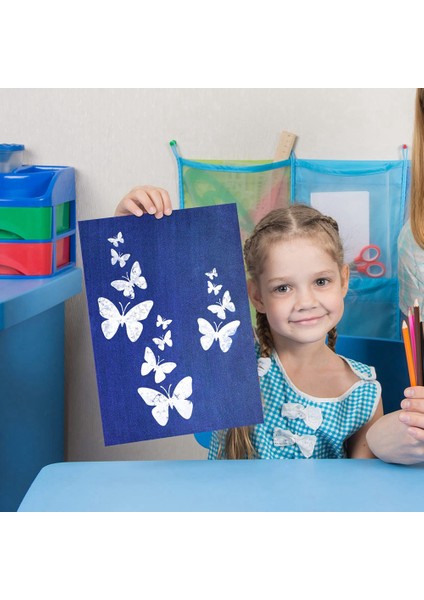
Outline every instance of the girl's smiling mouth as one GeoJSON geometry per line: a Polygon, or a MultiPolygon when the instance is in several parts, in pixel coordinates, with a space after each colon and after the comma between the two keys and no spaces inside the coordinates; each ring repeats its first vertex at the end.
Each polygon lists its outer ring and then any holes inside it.
{"type": "Polygon", "coordinates": [[[326,316],[324,315],[318,315],[320,316],[316,316],[306,317],[302,319],[295,320],[291,320],[290,323],[297,325],[312,325],[317,323],[326,316]]]}

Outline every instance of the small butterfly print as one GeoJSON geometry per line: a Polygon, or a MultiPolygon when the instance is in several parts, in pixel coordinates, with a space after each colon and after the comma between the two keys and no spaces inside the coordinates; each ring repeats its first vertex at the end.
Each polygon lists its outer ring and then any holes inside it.
{"type": "Polygon", "coordinates": [[[232,321],[221,328],[214,323],[215,330],[209,322],[202,318],[198,318],[197,320],[199,328],[199,332],[204,335],[200,339],[201,347],[206,351],[210,349],[214,341],[219,341],[220,348],[225,354],[230,349],[233,340],[231,339],[235,334],[240,324],[240,320],[232,321]]]}
{"type": "Polygon", "coordinates": [[[135,261],[131,269],[130,276],[123,276],[122,280],[115,280],[111,282],[111,286],[117,290],[123,292],[124,297],[128,297],[131,299],[135,299],[134,285],[141,289],[147,289],[147,283],[145,277],[141,276],[141,269],[138,261],[135,261]]]}
{"type": "Polygon", "coordinates": [[[132,255],[128,254],[122,254],[118,253],[115,249],[111,248],[111,264],[114,265],[119,262],[119,266],[121,267],[125,267],[126,263],[130,257],[132,255]]]}
{"type": "Polygon", "coordinates": [[[167,320],[161,317],[161,315],[158,315],[157,318],[156,327],[158,327],[162,326],[163,330],[167,329],[167,328],[172,322],[171,318],[167,320]]]}
{"type": "Polygon", "coordinates": [[[211,272],[206,272],[205,275],[211,280],[212,280],[219,275],[218,274],[216,268],[213,268],[211,272]]]}
{"type": "Polygon", "coordinates": [[[159,348],[162,352],[165,348],[165,344],[166,345],[172,348],[173,342],[171,338],[171,332],[169,329],[166,334],[162,337],[158,338],[156,337],[152,340],[159,348]]]}
{"type": "Polygon", "coordinates": [[[208,310],[215,314],[217,314],[218,318],[222,319],[226,319],[226,310],[231,312],[235,312],[235,304],[231,301],[231,297],[228,289],[224,294],[222,300],[215,304],[207,306],[208,310]]]}
{"type": "Polygon", "coordinates": [[[223,286],[221,285],[215,285],[210,281],[208,281],[208,292],[209,294],[213,292],[216,296],[219,293],[223,286]]]}
{"type": "Polygon", "coordinates": [[[153,406],[152,415],[159,425],[164,426],[168,423],[169,417],[169,408],[175,408],[181,417],[187,420],[191,417],[193,409],[192,401],[188,400],[192,393],[192,378],[188,376],[182,379],[176,386],[172,395],[161,386],[166,394],[166,396],[160,392],[150,388],[140,387],[137,391],[145,403],[149,406],[153,406]]]}
{"type": "Polygon", "coordinates": [[[114,337],[119,327],[126,326],[126,332],[128,337],[131,342],[137,341],[141,334],[144,326],[139,322],[146,319],[153,305],[153,301],[145,301],[136,305],[127,312],[125,312],[129,304],[124,307],[119,303],[121,307],[121,313],[118,309],[111,301],[103,297],[98,298],[99,313],[106,320],[101,323],[101,328],[105,338],[109,340],[114,337]]]}
{"type": "Polygon", "coordinates": [[[122,235],[122,232],[120,232],[114,237],[108,238],[108,241],[114,245],[112,246],[118,247],[119,243],[124,243],[124,239],[122,235]]]}
{"type": "Polygon", "coordinates": [[[173,371],[177,367],[176,363],[172,362],[164,362],[159,358],[156,360],[155,356],[152,350],[148,347],[146,347],[144,355],[144,362],[141,367],[141,375],[144,376],[148,375],[153,370],[155,374],[155,382],[160,383],[166,378],[166,374],[168,374],[173,371]]]}

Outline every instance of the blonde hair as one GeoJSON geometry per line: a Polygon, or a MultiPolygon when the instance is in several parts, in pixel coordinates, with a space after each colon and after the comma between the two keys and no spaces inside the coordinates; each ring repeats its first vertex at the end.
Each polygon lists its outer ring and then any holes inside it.
{"type": "MultiPolygon", "coordinates": [[[[270,245],[281,240],[288,240],[297,237],[306,237],[315,239],[333,259],[341,272],[344,262],[344,253],[337,223],[330,217],[309,206],[301,204],[293,204],[288,207],[274,210],[267,214],[256,226],[252,234],[246,241],[244,245],[244,255],[247,272],[252,280],[258,281],[264,265],[270,245]]],[[[225,439],[225,457],[231,459],[254,458],[255,452],[250,436],[251,430],[248,426],[228,430],[225,439]]],[[[265,358],[271,356],[273,349],[273,340],[266,314],[256,311],[256,332],[260,347],[260,354],[265,358]]],[[[329,347],[334,351],[337,337],[335,326],[328,334],[327,342],[329,347]]]]}
{"type": "Polygon", "coordinates": [[[414,128],[411,162],[411,182],[410,205],[410,214],[411,230],[417,244],[424,249],[424,89],[420,88],[416,91],[414,128]]]}

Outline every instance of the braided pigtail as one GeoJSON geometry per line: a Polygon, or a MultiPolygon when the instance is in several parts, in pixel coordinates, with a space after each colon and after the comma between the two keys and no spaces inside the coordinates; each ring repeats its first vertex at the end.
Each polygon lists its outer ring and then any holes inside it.
{"type": "Polygon", "coordinates": [[[256,314],[256,333],[260,347],[260,355],[263,357],[270,357],[272,353],[273,349],[273,342],[271,334],[267,317],[265,313],[261,313],[257,311],[256,314]]]}
{"type": "Polygon", "coordinates": [[[330,349],[334,352],[335,352],[336,343],[337,339],[337,331],[335,326],[334,328],[329,331],[327,335],[327,344],[330,349]]]}

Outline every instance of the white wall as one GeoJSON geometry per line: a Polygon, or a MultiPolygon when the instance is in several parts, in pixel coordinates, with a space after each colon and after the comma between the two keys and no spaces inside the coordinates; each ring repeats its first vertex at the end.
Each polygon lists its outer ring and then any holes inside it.
{"type": "MultiPolygon", "coordinates": [[[[81,220],[112,215],[119,199],[135,184],[152,183],[167,188],[171,194],[174,206],[178,206],[176,165],[168,144],[170,140],[176,139],[185,158],[254,159],[273,158],[280,131],[287,130],[298,134],[296,153],[298,157],[316,159],[395,160],[400,158],[400,145],[411,144],[415,89],[27,89],[0,89],[0,143],[25,143],[27,164],[73,165],[77,171],[77,218],[81,220]]],[[[205,458],[206,452],[189,436],[104,448],[85,296],[81,294],[67,302],[66,319],[66,361],[67,455],[69,460],[172,459],[205,458]]]]}

